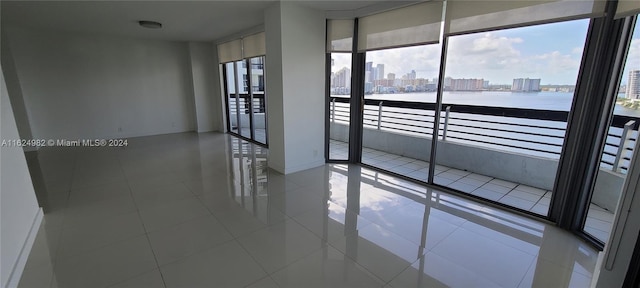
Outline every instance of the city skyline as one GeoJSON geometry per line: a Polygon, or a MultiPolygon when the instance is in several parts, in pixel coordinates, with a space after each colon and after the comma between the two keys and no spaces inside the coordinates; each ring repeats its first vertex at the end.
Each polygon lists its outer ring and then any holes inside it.
{"type": "MultiPolygon", "coordinates": [[[[376,71],[371,62],[367,62],[365,68],[370,70],[366,71],[365,76],[364,90],[365,94],[378,93],[391,93],[434,92],[437,90],[438,78],[429,79],[417,78],[414,70],[397,79],[394,73],[388,73],[386,78],[379,72],[384,71],[384,66],[378,65],[376,71]]],[[[541,85],[541,78],[514,78],[511,84],[492,84],[488,81],[482,78],[459,78],[445,77],[443,83],[444,87],[443,91],[500,91],[523,92],[538,92],[542,91],[561,92],[574,92],[575,85],[541,85]]],[[[351,70],[345,67],[339,70],[331,73],[330,79],[331,94],[349,94],[351,87],[351,70]]],[[[639,70],[637,74],[640,75],[639,70]]]]}
{"type": "MultiPolygon", "coordinates": [[[[511,85],[514,78],[543,78],[541,85],[575,85],[582,55],[586,32],[589,23],[588,19],[564,22],[450,37],[445,76],[455,78],[482,78],[496,85],[511,85]]],[[[366,52],[366,62],[372,62],[373,66],[384,64],[385,75],[394,74],[398,78],[414,70],[418,78],[431,79],[438,77],[441,46],[438,44],[366,52]]],[[[640,70],[640,29],[635,29],[630,47],[621,85],[625,87],[628,77],[628,70],[640,70]]],[[[345,59],[338,53],[334,53],[335,64],[350,68],[351,55],[345,59]]]]}
{"type": "MultiPolygon", "coordinates": [[[[425,92],[436,91],[438,83],[438,78],[429,79],[418,77],[415,70],[398,77],[393,73],[389,73],[385,76],[384,64],[376,64],[374,67],[375,62],[365,62],[365,71],[364,82],[365,93],[385,93],[408,92],[425,92]]],[[[541,91],[541,78],[513,78],[511,84],[496,84],[482,78],[460,78],[444,77],[444,91],[462,91],[505,90],[517,92],[536,92],[541,91]]],[[[333,89],[331,93],[344,94],[350,92],[351,84],[351,71],[348,67],[343,67],[336,71],[335,67],[333,67],[330,77],[330,87],[333,89]]],[[[331,58],[332,66],[335,66],[335,59],[331,58]]],[[[566,90],[565,86],[562,91],[566,90]]]]}

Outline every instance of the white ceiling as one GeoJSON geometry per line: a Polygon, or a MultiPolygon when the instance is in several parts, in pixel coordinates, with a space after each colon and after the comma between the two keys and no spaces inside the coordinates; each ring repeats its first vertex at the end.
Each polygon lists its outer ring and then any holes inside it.
{"type": "MultiPolygon", "coordinates": [[[[6,1],[2,0],[1,17],[3,27],[19,26],[40,29],[87,32],[139,38],[184,41],[212,41],[264,24],[264,9],[277,2],[272,0],[250,1],[220,1],[216,0],[204,1],[6,1]],[[148,29],[140,27],[136,22],[140,20],[151,20],[163,23],[163,29],[148,29]]],[[[328,11],[354,11],[386,3],[404,3],[405,1],[362,0],[340,1],[313,1],[297,0],[300,4],[311,8],[328,11]]]]}

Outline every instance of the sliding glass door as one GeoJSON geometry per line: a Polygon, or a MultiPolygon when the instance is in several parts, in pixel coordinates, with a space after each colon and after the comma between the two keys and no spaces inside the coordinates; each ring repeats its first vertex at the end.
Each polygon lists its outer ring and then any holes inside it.
{"type": "Polygon", "coordinates": [[[227,126],[229,132],[260,144],[267,145],[266,104],[264,61],[264,56],[260,56],[238,61],[226,63],[222,65],[224,77],[227,114],[227,126]]]}
{"type": "Polygon", "coordinates": [[[227,132],[265,146],[268,144],[267,121],[267,97],[265,87],[265,33],[261,32],[217,45],[219,59],[224,80],[224,92],[226,105],[227,125],[227,132]]]}
{"type": "Polygon", "coordinates": [[[240,134],[242,123],[241,114],[240,95],[238,92],[238,83],[237,62],[231,62],[223,64],[224,83],[227,117],[228,132],[235,134],[240,134]]]}
{"type": "Polygon", "coordinates": [[[264,56],[254,57],[247,60],[249,64],[248,75],[249,82],[248,84],[251,88],[249,91],[249,99],[252,125],[250,125],[252,130],[251,138],[256,141],[262,144],[267,144],[267,135],[266,102],[267,100],[265,90],[265,81],[264,56]]]}

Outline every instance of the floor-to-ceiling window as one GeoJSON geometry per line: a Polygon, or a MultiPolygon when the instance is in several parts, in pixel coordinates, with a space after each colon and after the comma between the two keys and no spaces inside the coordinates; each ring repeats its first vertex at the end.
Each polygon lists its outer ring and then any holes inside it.
{"type": "Polygon", "coordinates": [[[329,160],[348,160],[349,156],[349,135],[350,117],[351,69],[351,62],[352,58],[350,53],[330,53],[331,65],[329,107],[328,119],[329,125],[329,160]]]}
{"type": "Polygon", "coordinates": [[[601,163],[593,190],[586,220],[583,227],[585,232],[601,241],[606,242],[611,231],[614,216],[628,172],[630,161],[636,147],[636,142],[638,138],[638,129],[640,122],[640,30],[636,19],[634,32],[631,36],[630,43],[623,71],[617,91],[616,100],[601,159],[601,163]]]}
{"type": "Polygon", "coordinates": [[[268,145],[266,113],[267,96],[265,90],[265,71],[264,66],[265,60],[264,33],[260,33],[218,45],[219,59],[224,80],[224,91],[227,115],[227,130],[231,133],[264,145],[268,145]]]}
{"type": "Polygon", "coordinates": [[[352,63],[352,55],[354,20],[329,20],[327,23],[327,64],[329,65],[327,79],[328,85],[327,98],[328,108],[327,116],[328,132],[328,152],[327,159],[332,160],[349,160],[350,114],[351,107],[352,63]]]}
{"type": "Polygon", "coordinates": [[[572,103],[589,22],[586,19],[449,36],[442,101],[443,113],[441,124],[443,131],[438,140],[434,183],[487,199],[543,215],[547,215],[570,110],[572,103]]]}
{"type": "Polygon", "coordinates": [[[434,114],[440,64],[442,14],[443,2],[431,2],[419,4],[358,19],[358,38],[357,53],[363,57],[364,67],[359,67],[362,79],[362,120],[361,163],[424,182],[428,180],[428,169],[432,137],[434,124],[434,114]]]}
{"type": "MultiPolygon", "coordinates": [[[[575,149],[585,136],[591,135],[600,120],[575,117],[596,106],[594,99],[601,97],[588,88],[595,82],[608,83],[601,77],[613,63],[599,61],[607,44],[592,39],[605,39],[607,33],[619,33],[610,16],[612,4],[604,1],[461,1],[449,0],[442,3],[421,3],[356,19],[351,71],[353,80],[350,103],[358,103],[358,109],[346,108],[343,117],[353,121],[345,128],[353,145],[360,145],[360,153],[342,154],[342,159],[364,164],[416,180],[436,185],[533,215],[544,216],[553,221],[574,218],[583,212],[559,213],[575,194],[588,195],[581,189],[594,185],[591,176],[563,177],[569,169],[587,171],[596,160],[602,169],[624,168],[637,133],[628,125],[626,135],[620,120],[613,120],[602,159],[593,160],[591,148],[575,149]],[[573,186],[573,179],[579,179],[581,187],[573,186]]],[[[594,211],[585,216],[587,229],[602,224],[594,211]]],[[[595,184],[592,207],[601,208],[596,196],[598,185],[609,185],[599,178],[595,184]]],[[[338,70],[331,67],[331,94],[337,91],[333,77],[338,70]]],[[[632,107],[638,103],[621,99],[620,104],[632,107]]],[[[625,72],[623,83],[631,81],[631,72],[625,72]]],[[[332,102],[328,101],[328,116],[332,117],[332,102]]],[[[333,136],[326,145],[337,145],[333,136]]]]}
{"type": "Polygon", "coordinates": [[[251,88],[250,89],[250,103],[252,115],[252,139],[263,144],[267,144],[267,137],[266,133],[267,129],[266,108],[266,103],[267,99],[265,89],[264,56],[260,56],[247,59],[250,68],[248,69],[250,77],[249,80],[251,88]]]}
{"type": "Polygon", "coordinates": [[[427,181],[431,142],[433,135],[434,115],[440,55],[440,46],[436,44],[370,51],[366,52],[363,128],[362,163],[425,182],[427,181]]]}
{"type": "Polygon", "coordinates": [[[237,92],[237,83],[236,62],[229,62],[222,65],[222,69],[224,77],[224,92],[225,102],[227,114],[227,130],[233,133],[239,134],[240,120],[239,116],[241,115],[240,110],[239,100],[239,96],[237,92]]]}

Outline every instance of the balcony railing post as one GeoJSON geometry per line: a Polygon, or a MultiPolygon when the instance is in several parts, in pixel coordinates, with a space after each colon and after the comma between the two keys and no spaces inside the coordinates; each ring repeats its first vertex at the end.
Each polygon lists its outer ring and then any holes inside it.
{"type": "Polygon", "coordinates": [[[630,139],[630,134],[635,124],[635,120],[629,120],[624,126],[623,131],[621,135],[620,142],[612,168],[613,172],[619,172],[622,165],[623,160],[626,153],[627,148],[631,146],[630,139]]]}
{"type": "MultiPolygon", "coordinates": [[[[446,141],[446,136],[448,127],[448,123],[449,119],[451,106],[447,106],[445,112],[444,123],[443,127],[443,131],[442,140],[445,141],[446,141]]],[[[436,136],[437,138],[437,135],[436,136]]]]}
{"type": "Polygon", "coordinates": [[[381,128],[382,115],[383,101],[381,101],[379,102],[378,117],[377,126],[377,130],[380,130],[381,128]]]}
{"type": "Polygon", "coordinates": [[[331,114],[331,118],[333,123],[335,123],[335,105],[336,99],[334,99],[336,98],[332,99],[331,114]]]}

